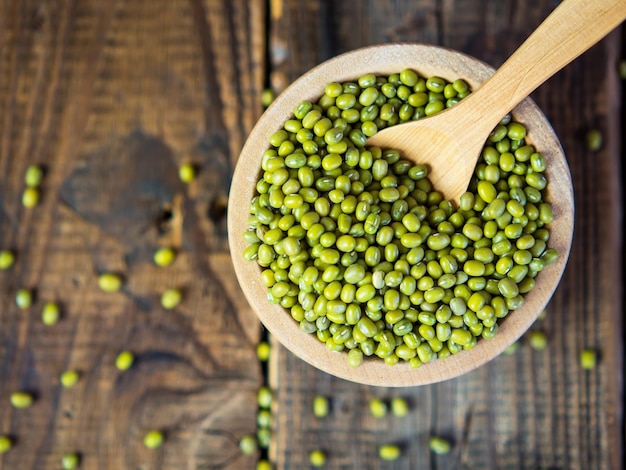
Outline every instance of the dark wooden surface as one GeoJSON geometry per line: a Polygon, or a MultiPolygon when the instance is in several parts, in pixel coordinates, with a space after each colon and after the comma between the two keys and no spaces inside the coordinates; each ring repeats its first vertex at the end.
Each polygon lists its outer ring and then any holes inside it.
{"type": "MultiPolygon", "coordinates": [[[[257,456],[243,457],[236,446],[241,435],[255,432],[256,390],[266,379],[254,353],[261,330],[238,287],[229,259],[224,212],[230,177],[244,138],[262,111],[259,94],[267,85],[279,92],[301,73],[330,56],[361,46],[392,41],[428,41],[465,51],[497,67],[559,2],[548,0],[463,0],[325,1],[111,0],[0,0],[0,246],[17,252],[16,265],[0,274],[0,433],[14,437],[14,449],[0,457],[2,469],[58,469],[63,453],[80,452],[84,469],[251,469],[257,456]],[[27,210],[20,205],[24,171],[29,164],[42,164],[46,170],[40,206],[27,210]],[[97,288],[98,273],[116,270],[126,279],[121,293],[105,294],[97,288]],[[46,328],[40,321],[41,306],[50,299],[61,303],[64,315],[58,325],[46,328]],[[150,260],[157,246],[175,246],[180,254],[173,266],[158,269],[150,260]],[[181,287],[185,299],[175,311],[162,310],[158,295],[168,287],[181,287]],[[177,180],[176,165],[189,160],[199,167],[199,179],[187,187],[177,180]],[[7,400],[17,389],[34,392],[36,403],[28,410],[13,410],[7,400]],[[143,448],[142,438],[149,429],[165,429],[166,443],[155,452],[143,448]],[[36,289],[36,303],[23,312],[12,301],[20,287],[36,289]],[[121,374],[113,364],[121,349],[131,349],[138,359],[134,367],[121,374]],[[61,389],[58,374],[71,367],[83,374],[77,387],[61,389]]],[[[504,356],[466,376],[437,385],[410,389],[386,389],[350,384],[312,369],[276,344],[268,375],[276,393],[272,458],[277,468],[308,469],[308,453],[317,447],[328,452],[327,468],[496,468],[613,469],[623,467],[623,403],[621,136],[623,130],[621,84],[615,70],[623,52],[621,31],[615,32],[544,85],[534,96],[556,128],[570,162],[576,192],[577,214],[574,245],[568,269],[544,319],[533,328],[546,331],[550,343],[544,351],[533,351],[524,339],[515,355],[504,356]],[[369,398],[405,397],[412,406],[408,417],[373,419],[367,412],[369,398]],[[384,443],[400,443],[404,456],[394,464],[381,465],[376,448],[384,443]],[[332,414],[323,421],[312,417],[311,401],[318,394],[331,397],[332,414]],[[449,456],[435,456],[427,449],[430,435],[444,436],[453,443],[449,456]],[[583,348],[596,349],[601,357],[597,369],[581,370],[577,357],[583,348]],[[584,133],[597,127],[605,138],[600,152],[585,150],[584,133]]]]}

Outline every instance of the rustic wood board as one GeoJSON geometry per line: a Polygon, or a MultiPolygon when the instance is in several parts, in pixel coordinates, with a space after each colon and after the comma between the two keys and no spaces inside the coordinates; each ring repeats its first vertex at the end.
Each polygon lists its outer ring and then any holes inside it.
{"type": "Polygon", "coordinates": [[[0,274],[0,432],[14,437],[14,449],[0,457],[0,469],[59,469],[64,453],[80,452],[84,469],[151,469],[252,468],[257,456],[243,456],[237,447],[240,436],[256,431],[256,394],[262,378],[255,351],[260,329],[237,284],[227,251],[225,207],[232,169],[245,136],[262,111],[260,96],[265,81],[266,7],[264,2],[205,0],[175,1],[1,0],[0,9],[0,246],[17,252],[16,265],[0,274]],[[24,171],[32,163],[45,167],[41,205],[28,211],[21,206],[24,171]],[[97,274],[106,271],[120,272],[126,281],[121,293],[106,294],[97,288],[97,274]],[[54,327],[45,327],[39,318],[43,303],[54,300],[62,304],[62,320],[54,327]],[[174,246],[179,253],[174,265],[158,269],[150,259],[157,246],[174,246]],[[169,286],[183,289],[184,301],[170,312],[160,307],[159,294],[169,286]],[[9,404],[9,395],[18,389],[32,392],[37,399],[31,409],[15,410],[9,404]],[[19,311],[12,299],[20,287],[36,289],[36,301],[31,309],[19,311]],[[143,447],[143,437],[149,429],[165,430],[167,444],[154,452],[143,447]],[[187,187],[178,180],[177,165],[188,160],[199,168],[199,178],[187,187]],[[137,357],[133,368],[121,374],[113,364],[121,349],[130,349],[137,357]],[[58,385],[61,371],[76,368],[82,376],[77,386],[67,390],[58,385]]]}
{"type": "MultiPolygon", "coordinates": [[[[515,355],[502,357],[468,375],[436,385],[409,389],[386,389],[352,384],[317,371],[277,345],[271,379],[277,390],[276,438],[272,454],[279,468],[306,468],[311,450],[322,449],[328,454],[327,468],[620,468],[622,460],[622,303],[620,130],[621,122],[620,86],[615,69],[620,57],[620,33],[615,32],[540,88],[533,96],[555,126],[570,162],[576,195],[577,217],[573,250],[564,279],[548,308],[547,317],[532,327],[547,333],[550,345],[543,351],[532,350],[524,339],[515,355]],[[368,401],[374,397],[387,399],[404,396],[412,405],[409,417],[376,419],[368,413],[368,401]],[[396,463],[384,465],[377,456],[378,446],[395,442],[403,447],[403,456],[396,463]],[[598,349],[602,360],[596,370],[586,371],[579,366],[578,357],[583,348],[598,349]],[[332,399],[332,414],[323,421],[312,416],[312,400],[318,394],[332,399]],[[428,439],[433,435],[445,437],[454,444],[449,455],[437,457],[428,450],[428,439]],[[604,136],[604,147],[595,154],[585,149],[584,136],[588,130],[598,128],[604,136]]],[[[271,2],[270,58],[272,86],[278,91],[309,68],[333,55],[362,46],[393,41],[413,41],[439,44],[467,52],[497,67],[554,7],[556,2],[535,0],[530,2],[465,0],[366,2],[362,1],[308,2],[278,0],[271,2]]]]}
{"type": "MultiPolygon", "coordinates": [[[[137,0],[132,2],[83,0],[0,0],[0,247],[16,250],[16,265],[0,274],[0,431],[15,438],[14,449],[0,457],[0,469],[59,469],[63,453],[80,452],[84,469],[251,469],[257,456],[243,457],[237,447],[238,437],[255,431],[256,391],[264,379],[253,350],[261,330],[238,288],[228,254],[224,210],[230,174],[246,136],[261,112],[260,93],[267,82],[278,92],[311,66],[338,53],[364,45],[393,41],[422,41],[462,49],[497,67],[554,6],[555,1],[397,0],[386,2],[268,0],[137,0]],[[40,206],[28,211],[20,205],[24,171],[28,164],[42,164],[46,170],[40,206]],[[126,278],[122,292],[108,295],[97,289],[97,274],[111,269],[126,278]],[[52,328],[41,325],[40,310],[46,300],[59,300],[64,314],[60,323],[52,328]],[[170,268],[155,268],[150,259],[156,246],[176,246],[180,255],[170,268]],[[184,302],[172,312],[159,306],[159,293],[170,286],[184,289],[184,302]],[[185,160],[199,165],[199,180],[187,187],[177,181],[176,166],[185,160]],[[30,410],[13,410],[7,402],[15,390],[30,390],[37,398],[30,410]],[[37,289],[34,307],[22,312],[12,302],[16,290],[22,287],[37,289]],[[146,431],[156,428],[166,430],[166,443],[160,450],[148,451],[141,442],[146,431]],[[118,351],[129,348],[136,354],[136,366],[122,374],[113,367],[118,351]],[[58,374],[71,367],[81,371],[81,381],[69,391],[59,387],[58,374]]],[[[276,391],[274,441],[271,452],[277,468],[308,468],[308,452],[316,447],[328,451],[328,468],[379,468],[377,445],[395,441],[405,447],[396,468],[620,468],[622,456],[622,303],[620,155],[621,105],[615,66],[620,54],[620,36],[615,33],[536,92],[536,99],[553,122],[571,162],[578,207],[575,243],[568,271],[545,320],[536,327],[547,331],[551,345],[541,353],[524,344],[515,355],[501,358],[467,376],[435,386],[393,390],[355,385],[315,371],[276,345],[269,371],[276,391]],[[408,417],[376,420],[367,415],[369,398],[406,397],[412,406],[408,417]],[[601,351],[600,365],[589,373],[579,369],[577,356],[584,346],[601,351]],[[324,421],[311,416],[311,399],[318,394],[332,397],[332,414],[324,421]],[[433,456],[427,449],[428,436],[438,434],[454,442],[450,456],[433,456]],[[589,128],[600,128],[606,140],[602,151],[592,154],[585,150],[582,137],[589,128]]]]}

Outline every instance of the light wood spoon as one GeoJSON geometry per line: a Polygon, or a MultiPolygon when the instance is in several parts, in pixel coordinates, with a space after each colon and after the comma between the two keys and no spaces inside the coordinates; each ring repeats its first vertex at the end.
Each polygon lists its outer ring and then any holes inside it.
{"type": "Polygon", "coordinates": [[[457,201],[462,193],[466,191],[485,141],[499,121],[521,101],[555,73],[592,46],[622,22],[626,17],[626,0],[565,0],[559,5],[508,60],[477,90],[453,107],[437,115],[384,129],[369,139],[368,145],[400,150],[403,157],[429,166],[429,177],[435,188],[448,199],[457,201]]]}

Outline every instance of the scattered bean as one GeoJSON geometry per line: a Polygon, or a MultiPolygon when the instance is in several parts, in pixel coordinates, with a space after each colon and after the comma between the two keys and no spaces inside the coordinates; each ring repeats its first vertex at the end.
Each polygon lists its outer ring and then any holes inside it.
{"type": "Polygon", "coordinates": [[[48,326],[54,326],[58,321],[60,317],[60,308],[58,304],[54,302],[47,302],[44,306],[42,310],[41,318],[43,323],[48,326]]]}
{"type": "Polygon", "coordinates": [[[309,458],[310,462],[313,467],[321,467],[325,465],[326,463],[326,455],[324,451],[320,450],[315,450],[310,453],[309,458]]]}
{"type": "Polygon", "coordinates": [[[13,443],[12,439],[8,436],[4,435],[0,435],[0,455],[5,453],[12,449],[13,443]]]}
{"type": "Polygon", "coordinates": [[[581,352],[580,357],[580,363],[583,368],[587,370],[590,370],[595,368],[597,361],[597,355],[595,351],[590,349],[586,349],[581,352]]]}
{"type": "Polygon", "coordinates": [[[143,441],[145,446],[150,449],[155,449],[159,447],[163,444],[164,439],[164,435],[161,431],[157,430],[152,430],[147,433],[144,437],[143,441]]]}
{"type": "Polygon", "coordinates": [[[28,408],[32,405],[34,400],[33,396],[29,393],[25,392],[13,392],[10,397],[10,401],[12,406],[17,409],[23,409],[28,408]]]}
{"type": "Polygon", "coordinates": [[[160,267],[165,267],[171,265],[174,261],[176,256],[176,252],[171,248],[167,247],[162,247],[164,248],[160,248],[154,253],[153,260],[156,265],[160,267]]]}
{"type": "Polygon", "coordinates": [[[75,370],[69,370],[62,373],[60,377],[60,382],[64,388],[70,388],[74,386],[78,381],[81,375],[75,370]]]}
{"type": "Polygon", "coordinates": [[[401,455],[401,450],[399,446],[390,444],[386,444],[388,445],[383,445],[379,447],[379,456],[382,460],[389,461],[394,461],[398,459],[401,455]]]}
{"type": "Polygon", "coordinates": [[[101,290],[105,292],[116,292],[120,290],[122,285],[122,279],[120,275],[113,273],[104,273],[98,276],[98,284],[101,290]]]}
{"type": "Polygon", "coordinates": [[[171,288],[173,289],[168,289],[163,292],[161,296],[161,304],[165,309],[170,310],[176,308],[180,303],[182,299],[182,292],[178,289],[171,288]]]}
{"type": "Polygon", "coordinates": [[[196,179],[197,173],[196,167],[192,164],[188,163],[184,163],[179,166],[178,171],[180,180],[184,183],[189,184],[196,179]]]}
{"type": "Polygon", "coordinates": [[[438,455],[445,455],[449,453],[451,449],[451,445],[449,441],[441,437],[433,436],[429,439],[429,447],[432,452],[438,455]]]}
{"type": "Polygon", "coordinates": [[[0,250],[0,271],[10,269],[13,265],[15,260],[15,256],[14,253],[9,250],[0,250]]]}
{"type": "Polygon", "coordinates": [[[68,453],[63,456],[61,462],[63,470],[74,470],[79,467],[80,463],[80,456],[75,453],[68,453]]]}
{"type": "Polygon", "coordinates": [[[126,371],[133,365],[134,361],[134,356],[132,352],[128,351],[123,351],[119,353],[116,359],[115,364],[118,370],[122,371],[126,371]]]}

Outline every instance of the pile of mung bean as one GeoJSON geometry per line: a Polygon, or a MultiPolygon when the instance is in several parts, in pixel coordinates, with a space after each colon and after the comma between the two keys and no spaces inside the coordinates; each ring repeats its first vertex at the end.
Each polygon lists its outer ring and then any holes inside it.
{"type": "Polygon", "coordinates": [[[524,303],[524,295],[534,287],[536,275],[559,256],[548,244],[549,232],[546,226],[553,220],[552,206],[544,201],[546,159],[526,139],[526,127],[507,115],[493,131],[484,147],[468,191],[462,195],[457,208],[430,184],[427,167],[404,160],[396,150],[366,146],[366,139],[387,126],[430,116],[456,104],[471,92],[463,79],[448,82],[440,77],[425,78],[408,69],[384,78],[370,73],[353,82],[328,84],[318,102],[301,101],[283,127],[270,137],[270,148],[262,155],[260,175],[243,239],[249,244],[242,255],[261,266],[261,279],[268,289],[268,300],[288,310],[303,332],[316,335],[331,351],[347,351],[348,363],[356,368],[367,356],[378,357],[390,365],[407,360],[413,367],[472,348],[479,338],[494,338],[499,321],[524,303]]]}

